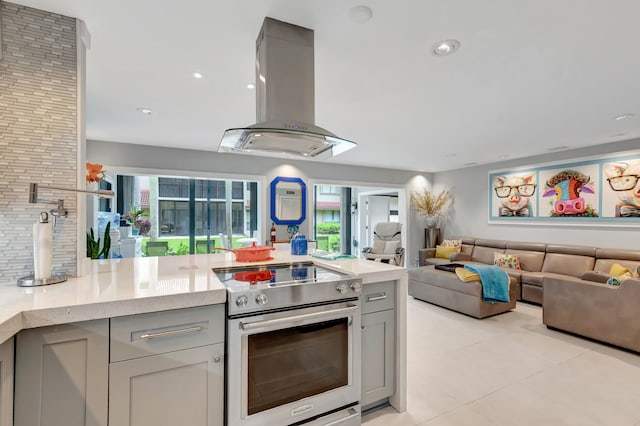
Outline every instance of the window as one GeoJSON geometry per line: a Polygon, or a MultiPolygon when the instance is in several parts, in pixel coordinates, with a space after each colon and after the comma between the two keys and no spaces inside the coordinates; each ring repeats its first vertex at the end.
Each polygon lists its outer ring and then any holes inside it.
{"type": "Polygon", "coordinates": [[[350,254],[351,248],[350,244],[343,243],[351,241],[351,227],[350,216],[343,213],[349,212],[351,195],[351,188],[332,185],[316,185],[314,189],[315,216],[314,225],[315,227],[314,232],[318,249],[338,253],[350,254]]]}
{"type": "MultiPolygon", "coordinates": [[[[117,175],[118,187],[117,210],[124,217],[132,208],[144,210],[142,218],[146,223],[143,236],[143,255],[148,240],[168,241],[168,254],[183,254],[194,253],[196,240],[214,240],[227,233],[227,217],[231,218],[231,231],[233,235],[233,241],[243,237],[254,237],[257,230],[258,200],[257,182],[252,182],[174,177],[132,176],[117,175]],[[227,194],[231,195],[232,202],[226,198],[227,194]],[[146,206],[141,204],[144,199],[146,206]]],[[[220,241],[210,245],[220,247],[220,241]]],[[[134,223],[134,228],[140,227],[134,223]]]]}
{"type": "Polygon", "coordinates": [[[320,194],[335,195],[339,195],[340,193],[340,187],[339,187],[335,185],[318,185],[320,194]]]}

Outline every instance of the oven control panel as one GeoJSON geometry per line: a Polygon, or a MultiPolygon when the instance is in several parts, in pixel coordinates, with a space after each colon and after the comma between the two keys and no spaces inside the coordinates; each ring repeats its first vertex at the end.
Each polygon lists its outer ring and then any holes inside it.
{"type": "Polygon", "coordinates": [[[328,301],[359,297],[362,290],[362,280],[357,278],[339,281],[316,283],[304,285],[295,285],[265,288],[255,288],[233,289],[229,294],[228,312],[230,316],[241,315],[274,309],[278,309],[301,305],[320,303],[328,301]]]}

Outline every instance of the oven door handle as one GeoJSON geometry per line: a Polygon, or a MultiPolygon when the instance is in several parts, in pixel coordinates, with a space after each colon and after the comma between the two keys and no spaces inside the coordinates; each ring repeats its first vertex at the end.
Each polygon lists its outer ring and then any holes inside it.
{"type": "Polygon", "coordinates": [[[348,306],[350,307],[305,314],[294,316],[261,321],[249,322],[240,322],[240,328],[245,331],[259,328],[276,326],[290,323],[298,321],[309,320],[330,316],[333,316],[337,314],[346,314],[360,309],[357,305],[348,306]]]}

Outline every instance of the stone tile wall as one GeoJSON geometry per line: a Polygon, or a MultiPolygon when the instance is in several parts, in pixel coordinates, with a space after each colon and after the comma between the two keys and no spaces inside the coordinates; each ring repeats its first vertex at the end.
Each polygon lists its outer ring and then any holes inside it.
{"type": "MultiPolygon", "coordinates": [[[[28,182],[72,188],[77,187],[77,163],[78,149],[76,19],[0,1],[2,54],[0,60],[0,283],[15,283],[18,277],[33,274],[32,235],[32,223],[37,221],[40,211],[48,211],[54,206],[28,203],[28,182]]],[[[58,221],[54,230],[53,251],[53,272],[75,275],[77,256],[77,195],[70,192],[56,192],[40,189],[40,199],[63,199],[70,215],[58,221]]]]}

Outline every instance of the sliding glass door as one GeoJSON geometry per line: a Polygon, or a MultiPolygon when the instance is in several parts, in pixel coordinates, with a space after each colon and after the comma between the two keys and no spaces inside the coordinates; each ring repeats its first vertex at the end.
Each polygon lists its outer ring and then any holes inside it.
{"type": "Polygon", "coordinates": [[[314,236],[317,242],[317,249],[333,253],[346,254],[351,254],[351,232],[352,228],[351,207],[351,197],[352,191],[351,187],[319,184],[314,186],[314,236]]]}
{"type": "Polygon", "coordinates": [[[216,247],[237,247],[258,236],[258,182],[252,181],[133,175],[118,175],[114,178],[117,189],[115,212],[97,212],[95,217],[119,214],[121,219],[120,229],[123,240],[128,238],[141,240],[140,247],[134,255],[146,256],[209,253],[216,247]]]}

